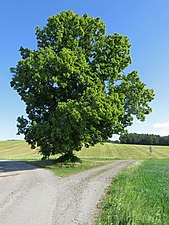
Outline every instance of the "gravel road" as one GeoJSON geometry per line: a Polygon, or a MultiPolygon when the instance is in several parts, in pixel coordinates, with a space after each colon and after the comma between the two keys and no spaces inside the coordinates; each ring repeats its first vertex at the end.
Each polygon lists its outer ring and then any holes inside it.
{"type": "Polygon", "coordinates": [[[50,171],[35,167],[24,162],[8,161],[0,161],[0,224],[5,225],[90,225],[94,224],[94,218],[97,213],[97,206],[102,197],[104,196],[106,189],[110,184],[113,178],[119,171],[134,162],[133,160],[118,160],[106,165],[83,172],[82,173],[65,178],[61,178],[56,176],[52,173],[50,171]]]}

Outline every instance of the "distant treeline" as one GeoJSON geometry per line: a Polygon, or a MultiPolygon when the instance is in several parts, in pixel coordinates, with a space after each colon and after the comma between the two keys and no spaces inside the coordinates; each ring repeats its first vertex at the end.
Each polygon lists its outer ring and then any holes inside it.
{"type": "Polygon", "coordinates": [[[163,136],[151,134],[143,134],[131,133],[127,133],[129,134],[125,134],[121,135],[119,139],[120,143],[125,144],[133,144],[150,145],[167,145],[165,146],[169,145],[169,135],[167,136],[163,136]]]}

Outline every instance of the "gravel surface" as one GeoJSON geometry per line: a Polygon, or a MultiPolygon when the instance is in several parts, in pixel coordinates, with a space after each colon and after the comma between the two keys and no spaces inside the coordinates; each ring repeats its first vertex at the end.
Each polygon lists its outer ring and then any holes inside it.
{"type": "Polygon", "coordinates": [[[110,164],[96,168],[65,178],[61,178],[56,176],[52,173],[50,171],[35,167],[24,162],[8,161],[0,161],[0,224],[5,225],[90,225],[94,224],[94,219],[97,213],[97,205],[104,195],[107,188],[110,184],[112,180],[119,171],[134,162],[133,160],[120,160],[118,161],[114,161],[110,164]]]}

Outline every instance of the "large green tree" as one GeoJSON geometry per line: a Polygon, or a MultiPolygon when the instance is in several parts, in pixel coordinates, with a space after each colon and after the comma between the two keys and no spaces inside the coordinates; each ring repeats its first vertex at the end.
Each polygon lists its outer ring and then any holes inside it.
{"type": "Polygon", "coordinates": [[[10,68],[13,75],[11,85],[19,94],[26,105],[27,118],[18,117],[18,133],[25,134],[25,140],[33,147],[40,146],[40,152],[45,156],[60,153],[71,156],[74,150],[80,150],[83,144],[87,146],[92,145],[105,140],[113,135],[122,133],[126,128],[132,124],[134,115],[141,121],[145,121],[145,115],[150,113],[151,109],[148,104],[154,97],[154,93],[152,89],[147,89],[139,77],[137,71],[133,71],[127,74],[124,73],[124,69],[131,63],[130,50],[129,38],[116,33],[112,35],[106,35],[105,27],[105,23],[100,21],[100,18],[96,18],[90,17],[86,14],[80,16],[71,11],[65,11],[49,18],[48,19],[46,26],[41,29],[36,27],[37,47],[36,51],[21,47],[20,52],[22,58],[15,68],[10,68]]]}

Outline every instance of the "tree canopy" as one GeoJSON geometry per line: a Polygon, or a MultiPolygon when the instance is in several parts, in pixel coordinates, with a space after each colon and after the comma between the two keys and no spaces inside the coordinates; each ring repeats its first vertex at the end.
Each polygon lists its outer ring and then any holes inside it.
{"type": "Polygon", "coordinates": [[[15,68],[10,68],[13,75],[11,85],[19,94],[26,105],[27,119],[22,116],[18,118],[18,134],[25,134],[25,139],[33,148],[40,145],[40,152],[45,156],[53,155],[58,153],[72,155],[73,150],[80,150],[83,145],[89,146],[105,140],[115,134],[122,134],[126,128],[132,124],[134,115],[143,122],[146,114],[147,116],[151,111],[149,104],[154,98],[154,93],[152,89],[148,89],[140,79],[137,71],[133,71],[127,74],[124,73],[125,68],[132,62],[130,55],[130,44],[127,36],[123,36],[117,33],[110,35],[106,35],[106,28],[105,23],[98,18],[90,17],[86,14],[80,16],[71,11],[64,11],[59,14],[49,17],[46,25],[41,29],[36,26],[37,49],[33,50],[21,47],[20,49],[21,59],[18,63],[15,68]]]}

